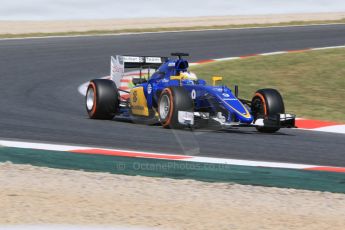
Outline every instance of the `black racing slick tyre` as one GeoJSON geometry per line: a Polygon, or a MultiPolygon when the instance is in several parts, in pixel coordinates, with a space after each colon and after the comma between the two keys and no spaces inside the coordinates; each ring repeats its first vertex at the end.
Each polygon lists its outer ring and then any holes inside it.
{"type": "MultiPolygon", "coordinates": [[[[254,116],[254,120],[259,119],[257,118],[270,119],[277,119],[277,114],[285,113],[285,109],[283,100],[281,95],[277,90],[273,89],[259,89],[255,94],[252,100],[251,106],[252,112],[254,116]]],[[[256,128],[259,132],[268,133],[272,133],[276,132],[281,128],[277,127],[268,127],[262,126],[264,127],[257,126],[256,128]]]]}
{"type": "Polygon", "coordinates": [[[116,85],[112,80],[102,79],[95,79],[91,80],[87,89],[86,98],[86,109],[90,118],[92,119],[96,119],[111,120],[119,110],[119,94],[116,85]]]}
{"type": "Polygon", "coordinates": [[[187,90],[182,87],[169,87],[171,88],[166,88],[161,92],[158,103],[158,112],[161,123],[164,128],[181,129],[187,127],[184,125],[179,123],[178,118],[178,111],[184,111],[193,112],[193,101],[190,94],[187,90]]]}

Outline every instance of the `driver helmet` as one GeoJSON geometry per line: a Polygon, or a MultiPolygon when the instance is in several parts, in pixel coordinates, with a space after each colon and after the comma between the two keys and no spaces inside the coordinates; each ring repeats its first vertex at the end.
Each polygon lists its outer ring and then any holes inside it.
{"type": "Polygon", "coordinates": [[[181,72],[180,75],[181,76],[185,79],[192,80],[197,80],[197,77],[195,73],[191,72],[181,72]]]}

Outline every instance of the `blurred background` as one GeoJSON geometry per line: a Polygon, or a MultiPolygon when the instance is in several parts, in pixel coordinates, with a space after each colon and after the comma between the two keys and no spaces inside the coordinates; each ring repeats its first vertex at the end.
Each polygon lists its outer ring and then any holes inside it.
{"type": "Polygon", "coordinates": [[[345,0],[334,0],[330,1],[326,0],[249,0],[233,1],[235,0],[215,0],[211,1],[187,0],[164,1],[158,0],[128,0],[130,1],[89,0],[2,0],[0,8],[0,20],[56,20],[79,19],[102,19],[125,18],[158,17],[186,17],[209,16],[236,15],[256,15],[275,14],[336,12],[340,12],[345,11],[345,0]]]}

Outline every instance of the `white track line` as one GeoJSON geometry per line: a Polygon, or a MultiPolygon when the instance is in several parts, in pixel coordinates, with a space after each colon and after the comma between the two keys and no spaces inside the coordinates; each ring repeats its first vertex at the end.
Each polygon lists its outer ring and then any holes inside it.
{"type": "Polygon", "coordinates": [[[46,150],[53,151],[60,151],[64,152],[67,151],[82,150],[99,149],[109,151],[117,151],[131,153],[137,153],[141,154],[141,153],[157,155],[158,156],[175,156],[172,154],[165,154],[152,152],[142,151],[137,151],[121,149],[104,148],[90,147],[74,145],[52,144],[48,143],[30,142],[23,141],[1,140],[0,138],[0,146],[28,149],[46,150]]]}
{"type": "Polygon", "coordinates": [[[314,131],[320,131],[325,132],[338,133],[345,134],[345,125],[334,125],[332,126],[328,126],[320,128],[316,128],[312,130],[314,131]]]}
{"type": "Polygon", "coordinates": [[[124,157],[123,152],[128,157],[137,158],[135,157],[151,159],[174,160],[170,163],[174,164],[174,161],[185,162],[206,163],[218,165],[238,166],[261,167],[272,168],[291,169],[306,170],[321,171],[345,173],[345,167],[341,167],[327,166],[293,163],[258,161],[251,160],[231,159],[224,158],[204,157],[186,155],[176,154],[155,153],[142,151],[135,151],[116,149],[101,148],[93,147],[79,146],[56,144],[39,143],[20,141],[0,140],[0,146],[7,147],[28,149],[47,150],[54,151],[71,152],[71,154],[94,154],[118,156],[124,157]]]}
{"type": "Polygon", "coordinates": [[[117,149],[108,149],[91,147],[67,145],[49,144],[29,142],[17,141],[0,140],[0,145],[7,147],[19,148],[28,149],[47,150],[52,151],[61,151],[68,152],[68,151],[97,149],[98,150],[117,151],[132,153],[145,153],[149,154],[154,158],[161,159],[160,156],[183,156],[187,158],[183,159],[178,159],[179,161],[183,161],[203,163],[221,164],[230,165],[244,166],[261,167],[280,168],[293,169],[303,169],[319,167],[323,167],[323,166],[304,164],[287,163],[277,162],[256,161],[250,160],[229,159],[223,158],[202,157],[182,155],[176,155],[157,153],[153,153],[142,151],[133,151],[117,149]]]}
{"type": "Polygon", "coordinates": [[[298,50],[292,50],[280,51],[263,53],[253,54],[248,56],[244,56],[230,57],[220,58],[214,59],[204,60],[199,63],[198,62],[194,63],[190,64],[194,66],[196,65],[199,65],[221,61],[225,61],[242,59],[247,58],[253,56],[253,57],[258,56],[268,56],[275,55],[286,54],[296,52],[304,52],[313,51],[330,49],[334,49],[345,48],[345,45],[342,45],[338,46],[332,46],[324,47],[310,48],[298,50]]]}

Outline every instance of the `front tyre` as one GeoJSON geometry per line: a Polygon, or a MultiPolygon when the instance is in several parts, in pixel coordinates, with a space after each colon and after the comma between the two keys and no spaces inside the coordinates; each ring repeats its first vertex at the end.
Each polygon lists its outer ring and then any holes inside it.
{"type": "Polygon", "coordinates": [[[112,120],[115,115],[118,111],[119,107],[119,94],[117,88],[115,84],[112,80],[102,79],[95,79],[90,81],[87,91],[86,96],[86,109],[90,118],[93,119],[97,119],[112,120]]]}
{"type": "MultiPolygon", "coordinates": [[[[261,118],[264,119],[277,119],[277,115],[279,114],[283,114],[285,113],[285,109],[283,100],[281,95],[277,90],[273,89],[259,89],[255,94],[252,100],[251,107],[252,112],[254,117],[254,121],[261,118]]],[[[261,126],[257,126],[256,128],[259,132],[266,133],[272,133],[276,132],[280,129],[279,127],[261,126]]]]}
{"type": "Polygon", "coordinates": [[[179,123],[178,118],[178,111],[182,111],[193,112],[193,101],[190,95],[187,90],[182,87],[171,87],[169,88],[165,88],[162,92],[159,99],[158,104],[158,112],[161,123],[164,128],[181,129],[187,127],[184,125],[179,123]]]}

